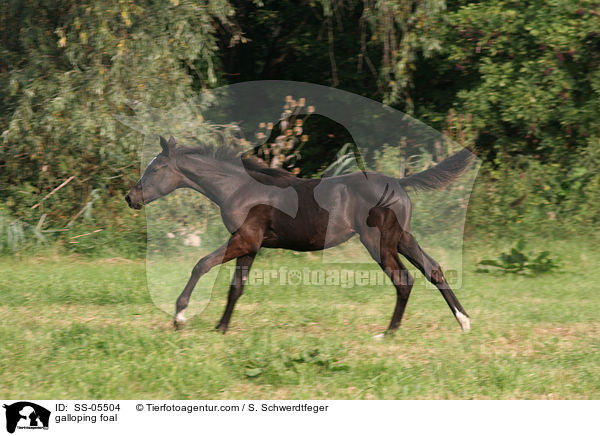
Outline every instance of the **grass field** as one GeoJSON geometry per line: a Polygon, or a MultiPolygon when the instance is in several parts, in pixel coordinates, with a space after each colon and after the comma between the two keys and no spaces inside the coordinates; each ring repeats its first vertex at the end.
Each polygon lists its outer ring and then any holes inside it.
{"type": "MultiPolygon", "coordinates": [[[[208,399],[600,399],[600,253],[591,241],[553,241],[547,246],[562,265],[559,273],[530,277],[476,274],[475,263],[485,257],[494,257],[506,246],[472,242],[466,243],[464,287],[456,293],[472,318],[472,331],[463,334],[438,291],[414,290],[400,332],[379,342],[372,338],[387,326],[396,296],[391,285],[374,289],[367,285],[343,289],[331,286],[249,286],[236,309],[229,334],[223,336],[212,330],[223,310],[227,289],[227,277],[222,277],[205,312],[192,319],[184,331],[172,331],[171,316],[159,310],[148,296],[144,261],[47,256],[22,260],[0,258],[0,397],[38,399],[134,399],[139,398],[208,399]]],[[[257,268],[277,267],[282,261],[317,267],[311,254],[295,255],[275,250],[257,259],[257,268]]]]}

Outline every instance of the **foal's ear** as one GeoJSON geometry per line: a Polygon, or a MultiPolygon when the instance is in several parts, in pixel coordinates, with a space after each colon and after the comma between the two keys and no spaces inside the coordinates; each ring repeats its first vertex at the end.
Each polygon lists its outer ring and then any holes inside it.
{"type": "Polygon", "coordinates": [[[172,135],[168,141],[163,137],[159,135],[161,148],[162,148],[163,152],[168,155],[174,150],[176,143],[175,139],[172,135]]]}

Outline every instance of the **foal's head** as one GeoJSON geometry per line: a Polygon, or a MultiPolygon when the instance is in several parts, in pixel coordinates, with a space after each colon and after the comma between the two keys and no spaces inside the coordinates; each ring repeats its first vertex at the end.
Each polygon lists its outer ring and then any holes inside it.
{"type": "Polygon", "coordinates": [[[174,190],[183,186],[183,175],[177,170],[174,156],[176,141],[172,136],[167,142],[161,135],[160,142],[162,150],[150,163],[139,181],[134,186],[125,198],[129,207],[136,209],[141,209],[142,205],[147,204],[159,198],[168,194],[174,190]]]}

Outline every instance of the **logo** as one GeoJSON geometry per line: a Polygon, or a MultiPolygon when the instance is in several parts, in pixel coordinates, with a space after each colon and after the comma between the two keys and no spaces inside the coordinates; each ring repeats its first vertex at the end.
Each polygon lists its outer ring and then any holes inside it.
{"type": "Polygon", "coordinates": [[[50,411],[43,407],[31,402],[22,401],[14,403],[11,405],[2,405],[6,410],[6,428],[9,433],[14,433],[16,429],[48,429],[50,416],[50,411]]]}

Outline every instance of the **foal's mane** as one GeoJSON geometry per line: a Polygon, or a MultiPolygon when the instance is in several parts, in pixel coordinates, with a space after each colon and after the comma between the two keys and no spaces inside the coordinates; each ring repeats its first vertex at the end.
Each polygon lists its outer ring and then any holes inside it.
{"type": "Polygon", "coordinates": [[[207,156],[217,160],[234,164],[239,164],[240,159],[246,171],[256,172],[276,177],[295,177],[293,174],[281,168],[272,168],[263,160],[252,154],[252,150],[243,151],[238,148],[231,145],[219,145],[211,143],[201,143],[200,145],[192,147],[186,146],[177,146],[176,153],[183,155],[192,155],[207,156]]]}

